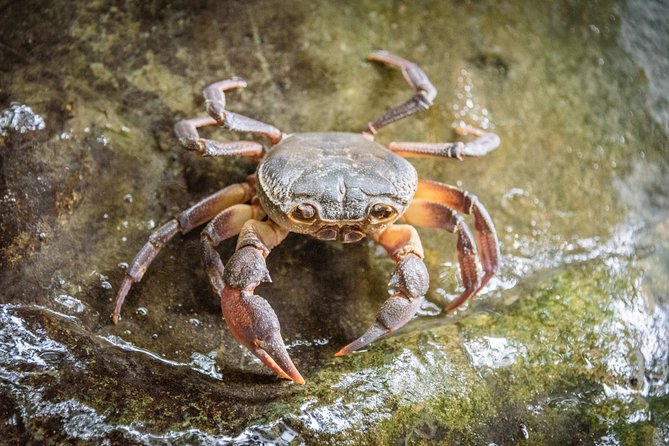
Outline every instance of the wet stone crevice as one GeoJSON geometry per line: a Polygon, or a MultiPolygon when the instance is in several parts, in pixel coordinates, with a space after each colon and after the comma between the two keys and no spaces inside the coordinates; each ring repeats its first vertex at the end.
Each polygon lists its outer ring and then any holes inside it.
{"type": "MultiPolygon", "coordinates": [[[[74,7],[61,1],[8,3],[0,16],[0,433],[8,443],[22,444],[580,444],[652,445],[669,443],[669,349],[669,228],[666,74],[661,56],[669,31],[654,20],[667,9],[662,1],[557,2],[540,9],[533,2],[313,3],[144,1],[100,1],[74,7]],[[285,131],[356,131],[412,94],[399,73],[363,60],[379,47],[418,62],[439,91],[434,108],[381,130],[377,141],[453,141],[452,126],[461,120],[499,133],[501,148],[479,160],[411,159],[420,177],[454,184],[479,196],[496,224],[503,258],[497,276],[462,310],[448,316],[440,309],[462,291],[454,236],[446,231],[419,229],[431,278],[426,300],[408,326],[356,354],[335,358],[333,353],[365,331],[390,291],[387,284],[395,265],[381,248],[368,240],[345,246],[291,235],[266,259],[273,281],[256,289],[276,309],[288,350],[307,383],[303,387],[279,379],[236,342],[226,325],[201,265],[198,231],[173,239],[129,293],[119,325],[109,323],[112,301],[129,263],[153,230],[184,208],[227,185],[244,180],[256,167],[246,158],[200,158],[181,149],[171,128],[178,119],[205,115],[200,90],[212,82],[238,75],[248,80],[248,88],[226,94],[228,109],[271,123],[285,131]]],[[[204,137],[223,140],[254,139],[250,135],[205,128],[204,137]]],[[[218,246],[224,261],[234,252],[234,239],[218,246]]]]}

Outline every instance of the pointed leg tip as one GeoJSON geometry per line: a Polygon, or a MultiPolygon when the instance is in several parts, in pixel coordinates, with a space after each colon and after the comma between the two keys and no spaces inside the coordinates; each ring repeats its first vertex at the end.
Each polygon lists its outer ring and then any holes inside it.
{"type": "Polygon", "coordinates": [[[456,310],[463,306],[467,302],[468,298],[462,299],[459,298],[449,304],[445,307],[444,308],[444,313],[448,314],[452,313],[456,310]]]}
{"type": "Polygon", "coordinates": [[[128,275],[126,275],[123,280],[119,289],[111,316],[111,320],[113,324],[117,324],[121,318],[120,317],[124,301],[133,283],[134,279],[128,275]]]}
{"type": "Polygon", "coordinates": [[[478,136],[482,136],[485,132],[485,131],[477,127],[468,124],[461,120],[454,128],[455,132],[461,135],[465,136],[469,135],[478,136]]]}
{"type": "Polygon", "coordinates": [[[375,337],[371,339],[367,336],[364,335],[350,343],[342,348],[337,352],[335,354],[336,357],[341,357],[352,353],[368,345],[381,336],[375,337]]]}
{"type": "Polygon", "coordinates": [[[237,83],[237,88],[246,88],[248,85],[247,81],[245,79],[238,77],[234,79],[237,83]]]}
{"type": "Polygon", "coordinates": [[[359,338],[354,341],[343,347],[337,352],[335,354],[336,357],[341,357],[349,354],[357,350],[362,347],[361,343],[359,338]]]}
{"type": "Polygon", "coordinates": [[[367,56],[367,60],[372,61],[381,62],[385,62],[386,58],[391,54],[387,51],[383,50],[374,50],[367,56]]]}
{"type": "Polygon", "coordinates": [[[459,307],[463,304],[462,303],[458,303],[452,302],[444,307],[443,309],[444,313],[449,314],[453,312],[459,307]]]}
{"type": "Polygon", "coordinates": [[[360,337],[347,345],[338,351],[334,356],[340,357],[349,354],[366,346],[380,338],[390,331],[376,320],[375,323],[360,337]]]}
{"type": "Polygon", "coordinates": [[[297,384],[304,385],[305,381],[286,352],[285,353],[285,347],[282,349],[274,350],[273,352],[276,358],[272,357],[265,349],[259,348],[252,351],[261,361],[264,364],[276,373],[282,378],[296,382],[297,384]]]}
{"type": "Polygon", "coordinates": [[[336,352],[335,355],[336,357],[340,357],[344,356],[349,353],[346,349],[346,347],[345,347],[336,352]]]}
{"type": "Polygon", "coordinates": [[[303,377],[298,373],[297,374],[297,375],[291,378],[294,382],[300,385],[305,385],[305,381],[303,377]]]}
{"type": "Polygon", "coordinates": [[[362,348],[362,346],[356,347],[352,347],[352,343],[342,348],[337,352],[335,354],[336,357],[342,357],[350,354],[356,351],[360,348],[362,348]]]}

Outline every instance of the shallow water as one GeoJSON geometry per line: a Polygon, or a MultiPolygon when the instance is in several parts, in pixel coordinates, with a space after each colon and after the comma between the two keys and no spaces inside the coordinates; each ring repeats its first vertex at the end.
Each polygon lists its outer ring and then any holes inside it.
{"type": "MultiPolygon", "coordinates": [[[[74,8],[66,2],[6,4],[0,22],[0,431],[9,442],[180,444],[325,444],[428,444],[669,444],[669,90],[667,6],[659,0],[622,2],[512,2],[339,3],[227,2],[148,2],[138,5],[98,1],[74,8]],[[242,159],[199,159],[179,148],[171,128],[176,119],[203,114],[201,90],[211,82],[236,75],[248,79],[248,89],[227,95],[229,109],[272,123],[285,131],[355,131],[410,94],[399,73],[363,61],[369,51],[380,47],[419,62],[440,92],[432,110],[382,130],[379,141],[452,141],[452,125],[461,119],[499,133],[502,147],[482,159],[462,161],[419,159],[413,161],[421,177],[456,184],[478,195],[494,219],[502,245],[502,269],[477,298],[457,314],[445,315],[439,309],[460,291],[454,239],[451,234],[421,229],[432,285],[418,317],[398,333],[346,358],[334,358],[336,350],[362,333],[387,295],[393,264],[372,242],[341,246],[292,235],[267,258],[274,283],[257,288],[275,307],[290,354],[308,383],[302,387],[278,379],[235,342],[224,322],[200,265],[197,233],[173,240],[129,296],[120,325],[110,325],[111,302],[127,265],[153,228],[198,199],[253,172],[253,163],[242,159]]],[[[221,246],[223,256],[231,255],[234,241],[221,246]]],[[[238,136],[213,132],[208,135],[223,139],[238,136]]]]}

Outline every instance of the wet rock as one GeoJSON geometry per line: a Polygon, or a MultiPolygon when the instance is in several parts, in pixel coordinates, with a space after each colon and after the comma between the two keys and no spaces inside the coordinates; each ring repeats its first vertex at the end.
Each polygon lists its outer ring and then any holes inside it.
{"type": "Polygon", "coordinates": [[[29,106],[16,103],[12,103],[8,109],[3,110],[0,114],[0,136],[6,136],[8,131],[14,131],[22,133],[44,129],[45,125],[44,119],[40,116],[34,113],[29,106]]]}
{"type": "MultiPolygon", "coordinates": [[[[8,4],[0,20],[0,275],[0,434],[14,443],[211,444],[274,442],[278,444],[518,444],[658,444],[669,442],[667,343],[669,336],[669,222],[666,110],[659,87],[666,83],[654,43],[667,38],[667,31],[647,18],[662,2],[623,7],[619,3],[555,2],[541,8],[521,2],[431,2],[419,4],[305,3],[286,8],[282,2],[152,2],[130,5],[98,1],[75,9],[65,2],[8,4]],[[250,87],[226,95],[229,109],[276,125],[286,132],[339,130],[356,131],[411,94],[399,73],[363,61],[378,46],[419,62],[439,91],[434,109],[383,129],[377,140],[449,141],[455,138],[450,127],[461,120],[499,132],[503,145],[485,158],[464,160],[412,159],[421,177],[454,184],[475,193],[493,216],[502,244],[501,270],[466,308],[450,316],[439,310],[461,290],[453,236],[445,231],[420,230],[431,281],[423,309],[404,329],[361,352],[335,359],[334,352],[363,333],[386,298],[394,264],[380,248],[366,241],[345,246],[290,235],[266,260],[274,282],[256,289],[276,309],[288,350],[308,383],[303,387],[281,380],[238,345],[226,327],[201,265],[198,232],[174,238],[128,295],[120,324],[110,325],[111,304],[128,264],[151,232],[184,207],[253,172],[253,161],[239,158],[202,159],[182,150],[171,130],[175,120],[204,115],[201,88],[225,77],[244,76],[250,87]]],[[[205,128],[206,136],[227,141],[253,137],[205,128]]],[[[221,257],[230,258],[235,241],[220,245],[221,257]]]]}

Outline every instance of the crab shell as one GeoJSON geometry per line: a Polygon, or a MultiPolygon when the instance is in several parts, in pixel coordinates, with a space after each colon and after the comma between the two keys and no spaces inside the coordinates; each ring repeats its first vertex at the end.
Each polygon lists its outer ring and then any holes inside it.
{"type": "Polygon", "coordinates": [[[343,242],[355,242],[372,233],[382,230],[400,217],[413,198],[417,185],[417,174],[415,168],[406,160],[360,134],[339,132],[322,133],[300,133],[287,136],[278,144],[272,148],[259,165],[256,174],[257,195],[262,206],[270,219],[289,231],[311,235],[322,240],[337,240],[343,242]],[[295,218],[295,208],[306,204],[316,210],[312,218],[305,219],[295,218]],[[389,206],[393,211],[386,218],[378,219],[372,211],[375,205],[389,206]]]}

